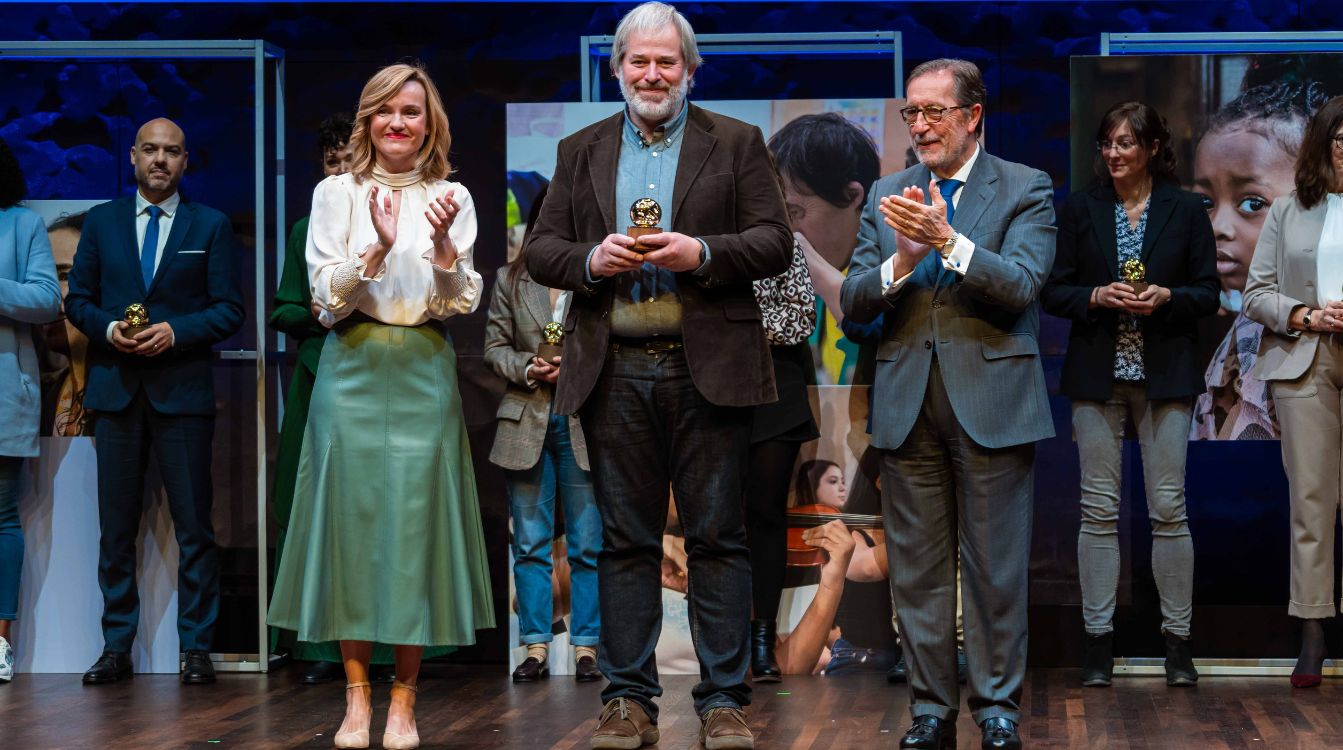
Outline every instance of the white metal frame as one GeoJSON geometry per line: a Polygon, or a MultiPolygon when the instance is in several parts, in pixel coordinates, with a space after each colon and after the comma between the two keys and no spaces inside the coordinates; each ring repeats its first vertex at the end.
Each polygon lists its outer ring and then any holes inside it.
{"type": "MultiPolygon", "coordinates": [[[[893,59],[893,98],[903,98],[904,81],[901,31],[866,31],[858,32],[771,33],[735,34],[696,34],[696,42],[701,55],[726,54],[797,55],[890,53],[893,59]]],[[[582,80],[581,102],[601,102],[600,86],[614,42],[614,36],[580,36],[580,64],[582,80]]]]}
{"type": "Polygon", "coordinates": [[[285,239],[284,99],[285,51],[261,39],[246,40],[138,41],[0,42],[0,62],[11,60],[51,61],[66,60],[117,60],[126,61],[206,59],[252,61],[254,70],[255,202],[255,319],[256,350],[218,351],[220,360],[256,360],[257,474],[256,495],[258,559],[258,654],[210,654],[220,671],[267,672],[268,631],[265,618],[268,601],[268,537],[266,503],[267,474],[266,467],[267,446],[265,344],[266,340],[265,287],[266,163],[265,159],[266,93],[266,62],[274,62],[275,128],[275,240],[277,263],[282,262],[285,239]]]}
{"type": "MultiPolygon", "coordinates": [[[[1100,56],[1196,54],[1200,55],[1311,52],[1343,52],[1343,32],[1260,32],[1106,33],[1100,35],[1100,56]]],[[[1283,676],[1291,674],[1295,664],[1293,659],[1224,659],[1213,658],[1194,660],[1201,674],[1224,676],[1283,676]]],[[[1164,660],[1159,658],[1120,658],[1115,661],[1115,675],[1148,676],[1164,675],[1164,660]]],[[[1343,663],[1326,659],[1323,670],[1324,676],[1343,677],[1343,663]]]]}
{"type": "Polygon", "coordinates": [[[1163,33],[1101,33],[1100,38],[1100,56],[1145,54],[1236,54],[1310,52],[1343,52],[1343,32],[1217,32],[1163,33]]]}

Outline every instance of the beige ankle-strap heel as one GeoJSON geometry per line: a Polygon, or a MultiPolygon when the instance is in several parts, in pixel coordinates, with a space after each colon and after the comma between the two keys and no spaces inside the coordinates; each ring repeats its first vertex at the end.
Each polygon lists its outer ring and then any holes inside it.
{"type": "MultiPolygon", "coordinates": [[[[384,732],[382,744],[386,750],[414,750],[420,746],[420,739],[417,731],[413,731],[407,734],[400,734],[389,731],[384,732]]],[[[417,686],[399,681],[393,681],[392,690],[399,688],[415,693],[419,692],[417,686]]]]}
{"type": "MultiPolygon", "coordinates": [[[[337,748],[358,750],[368,748],[370,743],[368,726],[362,729],[350,732],[337,732],[334,738],[334,747],[337,748]]],[[[372,687],[368,681],[347,683],[346,690],[357,688],[372,687]]],[[[371,721],[371,705],[370,707],[370,723],[371,721]]]]}

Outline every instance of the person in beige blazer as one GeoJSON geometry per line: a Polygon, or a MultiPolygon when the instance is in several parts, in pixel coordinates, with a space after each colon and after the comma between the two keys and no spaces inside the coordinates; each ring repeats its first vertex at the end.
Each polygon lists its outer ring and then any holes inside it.
{"type": "Polygon", "coordinates": [[[1291,198],[1274,203],[1259,239],[1249,271],[1244,301],[1246,315],[1266,327],[1253,376],[1269,383],[1282,431],[1283,460],[1290,486],[1292,544],[1289,614],[1303,620],[1303,645],[1291,681],[1297,688],[1318,686],[1326,651],[1322,620],[1337,615],[1334,593],[1334,524],[1343,496],[1339,469],[1343,458],[1343,421],[1340,394],[1343,389],[1343,243],[1343,96],[1324,103],[1308,124],[1296,165],[1295,190],[1291,198]]]}
{"type": "Polygon", "coordinates": [[[544,325],[553,321],[563,323],[570,293],[552,290],[533,281],[525,269],[525,256],[501,270],[496,283],[487,323],[484,359],[508,384],[497,411],[497,429],[490,461],[505,469],[512,521],[514,572],[521,638],[529,651],[513,673],[514,682],[531,682],[548,677],[548,651],[552,638],[552,546],[555,539],[556,501],[562,503],[568,562],[571,622],[570,641],[576,652],[576,677],[580,682],[600,679],[596,656],[600,618],[598,606],[597,557],[601,543],[601,521],[593,493],[585,439],[578,418],[553,412],[552,400],[560,366],[537,358],[544,325]]]}

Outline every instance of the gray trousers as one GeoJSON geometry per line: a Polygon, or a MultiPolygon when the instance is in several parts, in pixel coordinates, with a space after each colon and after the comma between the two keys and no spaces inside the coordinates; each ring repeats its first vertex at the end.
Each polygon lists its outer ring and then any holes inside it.
{"type": "Polygon", "coordinates": [[[956,653],[958,548],[963,601],[964,643],[968,665],[968,706],[976,723],[998,716],[1018,721],[1027,652],[1028,567],[1032,518],[1034,443],[993,450],[974,443],[957,422],[936,364],[932,367],[922,409],[909,436],[897,450],[883,451],[881,467],[883,516],[893,594],[908,666],[912,715],[956,719],[960,706],[956,653]]]}
{"type": "Polygon", "coordinates": [[[1192,541],[1187,521],[1185,499],[1185,471],[1188,439],[1192,416],[1191,399],[1147,400],[1144,383],[1117,382],[1108,402],[1076,401],[1073,406],[1073,425],[1080,456],[1082,521],[1078,541],[1079,568],[1085,629],[1091,636],[1111,632],[1120,570],[1118,530],[1124,428],[1127,415],[1131,415],[1137,429],[1144,469],[1145,489],[1153,539],[1151,564],[1159,595],[1163,621],[1161,630],[1187,639],[1190,635],[1194,559],[1192,541]]]}

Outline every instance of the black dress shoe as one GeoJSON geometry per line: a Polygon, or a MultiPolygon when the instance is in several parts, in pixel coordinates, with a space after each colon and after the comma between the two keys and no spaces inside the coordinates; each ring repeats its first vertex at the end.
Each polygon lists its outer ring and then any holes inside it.
{"type": "Polygon", "coordinates": [[[899,747],[905,750],[954,750],[956,743],[956,722],[929,715],[916,717],[913,725],[907,730],[900,743],[899,747]]]}
{"type": "Polygon", "coordinates": [[[88,685],[109,683],[133,677],[133,666],[129,654],[125,652],[104,652],[94,664],[83,674],[82,683],[88,685]]]}
{"type": "Polygon", "coordinates": [[[512,681],[516,683],[527,683],[549,678],[549,669],[547,664],[534,657],[528,657],[516,667],[512,674],[512,681]]]}
{"type": "Polygon", "coordinates": [[[755,682],[769,683],[781,681],[781,671],[775,659],[774,651],[776,640],[776,621],[771,619],[757,619],[751,621],[750,637],[751,655],[751,672],[755,682]]]}
{"type": "Polygon", "coordinates": [[[1165,633],[1166,651],[1165,669],[1167,678],[1167,685],[1174,687],[1186,687],[1196,685],[1199,676],[1193,662],[1191,640],[1171,633],[1165,633]]]}
{"type": "Polygon", "coordinates": [[[895,664],[886,671],[886,681],[891,684],[902,684],[907,682],[908,678],[908,667],[906,659],[902,654],[895,664]]]}
{"type": "Polygon", "coordinates": [[[1107,687],[1112,684],[1113,664],[1113,631],[1098,635],[1092,635],[1088,634],[1085,657],[1080,680],[1085,687],[1107,687]]]}
{"type": "Polygon", "coordinates": [[[577,660],[576,664],[575,679],[579,682],[591,682],[600,680],[602,676],[595,659],[589,656],[583,656],[577,660]]]}
{"type": "Polygon", "coordinates": [[[207,652],[203,650],[187,650],[185,657],[184,665],[181,674],[181,683],[186,684],[203,684],[214,683],[216,679],[215,671],[207,652]]]}
{"type": "Polygon", "coordinates": [[[395,683],[395,666],[390,664],[384,665],[370,665],[369,670],[369,681],[375,684],[382,684],[389,685],[395,683]]]}
{"type": "Polygon", "coordinates": [[[1021,750],[1022,744],[1017,729],[1017,723],[1005,717],[995,717],[984,720],[981,724],[982,736],[981,747],[985,750],[1021,750]]]}
{"type": "Polygon", "coordinates": [[[327,661],[318,661],[307,664],[308,668],[302,677],[303,684],[310,685],[327,684],[345,678],[344,666],[340,663],[327,661]]]}

